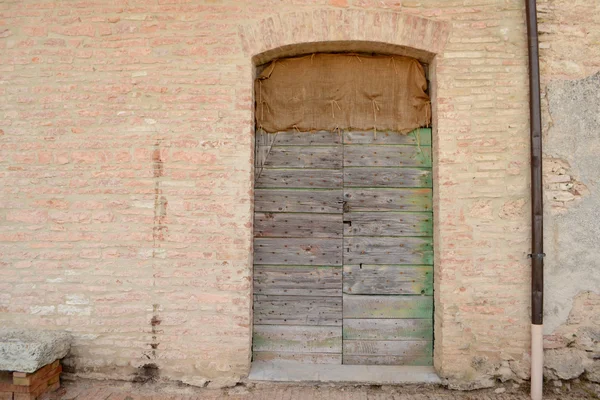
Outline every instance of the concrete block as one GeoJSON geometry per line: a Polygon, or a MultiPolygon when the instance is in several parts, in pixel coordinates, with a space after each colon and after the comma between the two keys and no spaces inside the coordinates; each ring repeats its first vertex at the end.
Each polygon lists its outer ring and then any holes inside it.
{"type": "Polygon", "coordinates": [[[60,331],[54,331],[27,329],[11,328],[0,328],[0,370],[9,371],[15,371],[31,373],[42,367],[66,356],[70,349],[72,337],[69,333],[60,331]]]}

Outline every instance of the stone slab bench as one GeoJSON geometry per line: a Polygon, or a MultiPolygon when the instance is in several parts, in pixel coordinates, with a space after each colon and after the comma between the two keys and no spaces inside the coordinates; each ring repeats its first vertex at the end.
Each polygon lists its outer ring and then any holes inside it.
{"type": "Polygon", "coordinates": [[[60,385],[60,374],[63,370],[59,360],[63,358],[69,353],[72,337],[68,332],[29,329],[7,328],[0,328],[0,400],[34,400],[44,393],[58,389],[60,385]]]}

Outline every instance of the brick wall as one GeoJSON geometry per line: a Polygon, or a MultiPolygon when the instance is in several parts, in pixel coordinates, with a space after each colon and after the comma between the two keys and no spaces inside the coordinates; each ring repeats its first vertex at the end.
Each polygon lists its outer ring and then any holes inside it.
{"type": "Polygon", "coordinates": [[[0,4],[0,177],[3,190],[0,199],[0,318],[11,325],[68,329],[76,334],[76,344],[65,369],[82,376],[145,380],[159,377],[199,385],[231,385],[247,374],[250,360],[251,324],[252,139],[252,57],[263,62],[274,55],[323,49],[342,49],[344,42],[324,47],[311,42],[354,40],[374,51],[390,49],[367,41],[383,41],[437,53],[432,65],[434,86],[436,187],[436,369],[458,387],[492,386],[494,377],[527,377],[529,277],[528,100],[524,8],[521,0],[445,1],[298,0],[207,1],[148,0],[118,1],[77,1],[8,1],[0,4]]]}

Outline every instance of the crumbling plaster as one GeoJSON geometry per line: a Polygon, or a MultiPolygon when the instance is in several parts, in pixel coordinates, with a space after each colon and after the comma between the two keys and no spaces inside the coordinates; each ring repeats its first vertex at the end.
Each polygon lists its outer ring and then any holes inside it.
{"type": "Polygon", "coordinates": [[[598,184],[600,177],[600,117],[600,72],[580,80],[555,81],[548,84],[546,94],[551,122],[544,139],[546,205],[544,230],[546,259],[545,304],[545,333],[550,334],[567,321],[575,296],[584,291],[600,292],[600,249],[597,242],[600,235],[600,188],[598,184]]]}

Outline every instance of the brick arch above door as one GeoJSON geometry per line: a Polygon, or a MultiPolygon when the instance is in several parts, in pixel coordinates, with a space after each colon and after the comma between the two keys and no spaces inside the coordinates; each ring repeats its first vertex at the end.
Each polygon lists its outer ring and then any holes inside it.
{"type": "Polygon", "coordinates": [[[413,15],[387,11],[373,12],[361,10],[319,10],[310,12],[299,12],[279,14],[240,26],[239,33],[244,53],[251,58],[256,66],[276,58],[285,57],[315,52],[337,52],[341,51],[358,52],[371,52],[404,55],[413,57],[424,62],[430,62],[434,56],[443,52],[450,32],[450,24],[444,21],[437,21],[413,15]]]}

